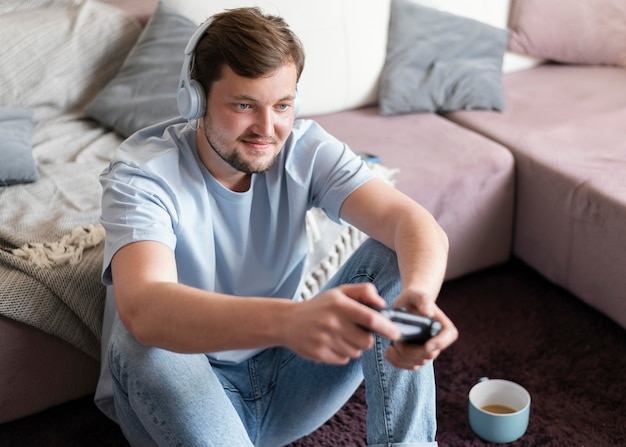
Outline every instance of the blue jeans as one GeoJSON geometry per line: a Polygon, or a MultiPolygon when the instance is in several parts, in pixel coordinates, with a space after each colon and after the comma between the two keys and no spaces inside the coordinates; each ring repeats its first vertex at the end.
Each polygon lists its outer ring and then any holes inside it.
{"type": "MultiPolygon", "coordinates": [[[[118,320],[115,325],[109,351],[116,411],[123,432],[133,446],[262,446],[275,447],[287,444],[314,431],[341,408],[365,378],[367,409],[367,437],[369,446],[436,446],[435,384],[432,362],[415,372],[397,369],[384,360],[384,351],[390,341],[377,336],[374,348],[345,366],[318,364],[301,358],[286,348],[270,348],[239,364],[228,364],[216,362],[203,355],[180,354],[140,345],[118,320]]],[[[369,281],[374,283],[382,296],[391,304],[401,288],[395,253],[374,240],[367,240],[326,286],[369,281]]]]}

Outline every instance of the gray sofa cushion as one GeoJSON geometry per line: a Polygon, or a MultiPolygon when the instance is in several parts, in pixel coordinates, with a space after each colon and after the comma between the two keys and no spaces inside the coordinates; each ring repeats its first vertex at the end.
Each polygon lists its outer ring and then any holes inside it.
{"type": "Polygon", "coordinates": [[[98,95],[85,109],[86,114],[125,137],[144,127],[179,116],[176,100],[178,83],[184,56],[184,48],[196,28],[195,24],[162,2],[161,2],[126,59],[119,73],[98,95]]]}
{"type": "Polygon", "coordinates": [[[413,3],[408,0],[392,0],[387,58],[382,74],[379,95],[379,110],[382,115],[390,115],[419,112],[432,112],[471,109],[484,109],[503,110],[505,105],[501,85],[502,63],[508,40],[508,32],[477,21],[413,3]]]}

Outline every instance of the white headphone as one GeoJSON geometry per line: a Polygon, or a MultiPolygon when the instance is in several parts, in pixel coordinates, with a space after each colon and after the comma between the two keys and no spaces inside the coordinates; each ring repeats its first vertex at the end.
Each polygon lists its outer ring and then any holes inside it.
{"type": "MultiPolygon", "coordinates": [[[[197,45],[206,32],[212,21],[208,19],[196,29],[187,44],[184,51],[184,58],[179,83],[177,98],[178,109],[181,116],[187,120],[191,120],[199,118],[204,114],[206,106],[206,95],[202,86],[198,81],[191,79],[191,68],[194,57],[194,53],[197,45]]],[[[298,87],[296,84],[296,94],[294,102],[294,116],[298,115],[300,104],[298,92],[298,87]]]]}
{"type": "Polygon", "coordinates": [[[177,103],[180,115],[187,120],[197,119],[203,115],[206,107],[206,96],[200,83],[191,79],[191,66],[194,56],[195,49],[198,43],[204,35],[211,23],[210,19],[205,22],[193,33],[184,50],[184,58],[179,82],[179,86],[177,96],[177,103]]]}

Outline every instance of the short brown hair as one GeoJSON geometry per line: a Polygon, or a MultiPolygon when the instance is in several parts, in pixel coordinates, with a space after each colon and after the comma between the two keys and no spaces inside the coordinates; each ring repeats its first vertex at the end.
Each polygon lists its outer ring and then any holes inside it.
{"type": "Polygon", "coordinates": [[[282,17],[264,14],[258,7],[244,7],[225,11],[211,17],[211,22],[205,34],[196,47],[191,77],[200,83],[208,94],[213,83],[221,77],[224,65],[228,65],[237,75],[250,78],[258,78],[269,75],[287,63],[295,63],[298,80],[304,67],[304,51],[300,40],[289,28],[282,17]]]}

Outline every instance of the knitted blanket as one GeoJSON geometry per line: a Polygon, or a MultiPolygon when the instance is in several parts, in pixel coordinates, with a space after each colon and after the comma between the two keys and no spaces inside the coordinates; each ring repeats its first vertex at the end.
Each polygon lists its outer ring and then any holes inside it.
{"type": "Polygon", "coordinates": [[[99,361],[101,324],[104,303],[105,289],[100,280],[102,266],[104,233],[99,226],[101,187],[99,183],[99,175],[108,162],[122,138],[92,122],[81,118],[83,114],[68,112],[46,117],[39,122],[33,134],[33,152],[38,163],[39,179],[33,183],[0,187],[0,314],[61,338],[93,358],[99,361]]]}
{"type": "Polygon", "coordinates": [[[0,189],[0,314],[29,325],[61,338],[95,359],[99,359],[99,344],[105,289],[100,280],[102,265],[104,231],[97,223],[99,215],[100,187],[97,176],[105,164],[92,159],[87,162],[76,161],[52,165],[40,165],[40,180],[32,184],[11,186],[0,189]]]}

